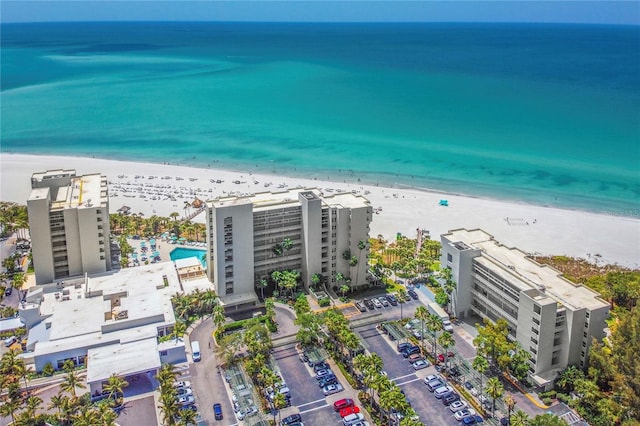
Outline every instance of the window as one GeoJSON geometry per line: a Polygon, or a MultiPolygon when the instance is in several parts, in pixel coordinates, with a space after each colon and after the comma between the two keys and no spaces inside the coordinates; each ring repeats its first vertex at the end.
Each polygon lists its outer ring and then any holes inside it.
{"type": "Polygon", "coordinates": [[[532,342],[537,345],[538,344],[538,340],[536,338],[532,337],[531,338],[531,342],[532,342]]]}
{"type": "Polygon", "coordinates": [[[586,312],[586,319],[589,319],[590,317],[590,312],[586,312]]]}
{"type": "Polygon", "coordinates": [[[534,324],[539,325],[540,323],[540,321],[538,319],[534,318],[532,319],[533,323],[536,323],[534,324]]]}
{"type": "Polygon", "coordinates": [[[541,311],[541,307],[538,305],[534,305],[534,312],[539,315],[540,315],[541,311]]]}
{"type": "Polygon", "coordinates": [[[160,351],[160,356],[166,356],[168,355],[168,351],[160,351]]]}
{"type": "Polygon", "coordinates": [[[452,262],[453,260],[452,256],[449,252],[447,255],[447,260],[448,262],[452,262]]]}

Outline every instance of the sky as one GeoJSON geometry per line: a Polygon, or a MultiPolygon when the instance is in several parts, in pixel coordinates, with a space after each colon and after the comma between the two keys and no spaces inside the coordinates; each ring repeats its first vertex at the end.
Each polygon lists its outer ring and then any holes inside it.
{"type": "Polygon", "coordinates": [[[168,0],[163,1],[151,0],[130,1],[126,0],[1,0],[0,5],[0,23],[66,21],[253,21],[346,22],[527,22],[640,25],[640,1],[585,1],[581,0],[565,1],[541,0],[456,1],[386,0],[375,1],[363,0],[299,0],[291,1],[269,0],[248,0],[220,1],[210,0],[190,1],[168,0]]]}

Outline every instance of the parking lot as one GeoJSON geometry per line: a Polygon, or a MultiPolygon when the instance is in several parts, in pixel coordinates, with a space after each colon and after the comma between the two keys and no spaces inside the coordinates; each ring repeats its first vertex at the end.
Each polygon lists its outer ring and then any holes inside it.
{"type": "Polygon", "coordinates": [[[390,341],[388,337],[377,330],[375,323],[354,329],[364,338],[368,351],[377,353],[382,359],[384,363],[384,368],[390,379],[399,385],[418,414],[422,423],[429,426],[453,425],[459,425],[449,408],[442,403],[440,399],[435,398],[428,390],[422,379],[428,375],[437,373],[433,365],[416,372],[411,365],[396,349],[397,341],[390,341]]]}

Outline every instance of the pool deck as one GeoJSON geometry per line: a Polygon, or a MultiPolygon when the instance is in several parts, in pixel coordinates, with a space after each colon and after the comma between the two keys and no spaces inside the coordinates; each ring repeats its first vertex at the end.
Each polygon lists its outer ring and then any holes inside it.
{"type": "MultiPolygon", "coordinates": [[[[206,251],[206,248],[202,247],[195,247],[185,246],[178,244],[171,244],[156,237],[156,249],[160,254],[161,262],[166,262],[171,261],[170,256],[171,251],[176,248],[180,247],[181,248],[197,250],[206,251]]],[[[141,246],[141,242],[145,241],[147,246],[150,247],[149,240],[145,239],[135,240],[137,239],[128,238],[127,240],[130,245],[135,248],[140,260],[141,246]]],[[[144,262],[140,261],[141,266],[144,262]]],[[[148,251],[150,251],[149,247],[148,251]]]]}

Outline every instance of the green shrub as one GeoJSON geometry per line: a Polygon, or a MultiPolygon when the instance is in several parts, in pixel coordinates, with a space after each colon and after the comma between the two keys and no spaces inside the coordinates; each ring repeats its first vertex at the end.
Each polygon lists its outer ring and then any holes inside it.
{"type": "Polygon", "coordinates": [[[49,362],[44,366],[42,370],[42,374],[46,376],[51,376],[55,373],[55,369],[51,363],[49,362]]]}
{"type": "Polygon", "coordinates": [[[320,307],[325,307],[330,306],[331,302],[329,298],[325,297],[318,300],[318,303],[320,307]]]}
{"type": "Polygon", "coordinates": [[[548,406],[552,404],[553,400],[550,398],[548,397],[546,397],[542,399],[543,404],[547,405],[548,406]]]}

